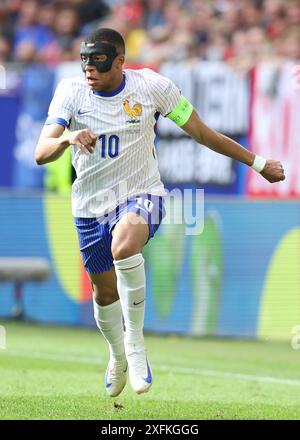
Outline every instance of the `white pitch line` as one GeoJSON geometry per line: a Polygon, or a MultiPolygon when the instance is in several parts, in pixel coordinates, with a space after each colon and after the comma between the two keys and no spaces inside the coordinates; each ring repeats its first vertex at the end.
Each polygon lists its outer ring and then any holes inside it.
{"type": "MultiPolygon", "coordinates": [[[[300,380],[289,379],[285,378],[278,378],[270,376],[262,376],[246,374],[234,372],[229,372],[213,370],[198,369],[185,367],[176,367],[165,365],[154,364],[153,368],[159,371],[183,374],[190,374],[198,376],[218,377],[225,378],[232,378],[247,381],[253,381],[257,382],[300,387],[300,380]]],[[[70,355],[62,355],[36,351],[14,350],[9,349],[5,350],[0,350],[0,355],[18,356],[32,358],[42,359],[65,362],[76,362],[84,364],[94,364],[98,365],[106,361],[107,357],[93,357],[70,355]]]]}
{"type": "Polygon", "coordinates": [[[36,351],[16,350],[10,349],[0,351],[0,355],[2,353],[11,356],[17,356],[49,360],[67,362],[76,362],[86,364],[95,364],[99,365],[107,359],[103,357],[92,357],[73,355],[68,355],[62,354],[62,355],[55,353],[49,353],[36,351]]]}
{"type": "Polygon", "coordinates": [[[245,374],[241,373],[229,372],[213,370],[206,370],[190,368],[180,367],[175,367],[175,368],[163,365],[157,365],[156,368],[161,371],[166,371],[180,373],[198,375],[216,377],[229,378],[233,378],[248,381],[255,381],[265,383],[272,383],[282,385],[288,385],[293,386],[300,387],[300,380],[289,379],[283,378],[278,378],[270,376],[261,376],[245,374]]]}

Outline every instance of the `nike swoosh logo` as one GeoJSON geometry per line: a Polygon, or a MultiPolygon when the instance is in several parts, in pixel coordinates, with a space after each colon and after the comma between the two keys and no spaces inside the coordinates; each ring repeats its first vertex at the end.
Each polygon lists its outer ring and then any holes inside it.
{"type": "Polygon", "coordinates": [[[108,373],[108,369],[105,376],[105,384],[106,388],[109,388],[112,384],[113,383],[108,383],[107,379],[108,373]]]}
{"type": "Polygon", "coordinates": [[[133,302],[133,305],[136,306],[143,303],[145,300],[144,298],[142,301],[135,303],[137,302],[133,302]]]}
{"type": "Polygon", "coordinates": [[[147,362],[147,377],[142,379],[144,380],[148,383],[150,384],[152,381],[152,376],[150,368],[148,363],[148,359],[147,362]]]}
{"type": "MultiPolygon", "coordinates": [[[[106,388],[107,388],[111,387],[112,383],[110,383],[107,381],[108,371],[106,373],[105,380],[105,384],[106,388]]],[[[126,373],[128,368],[128,364],[125,369],[125,370],[122,371],[125,373],[126,373]]]]}
{"type": "Polygon", "coordinates": [[[84,111],[78,110],[77,114],[79,115],[83,115],[89,113],[93,112],[91,111],[93,110],[84,111]]]}

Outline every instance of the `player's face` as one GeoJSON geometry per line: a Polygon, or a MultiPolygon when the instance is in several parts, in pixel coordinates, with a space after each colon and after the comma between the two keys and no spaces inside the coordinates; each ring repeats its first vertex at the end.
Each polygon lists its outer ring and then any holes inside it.
{"type": "MultiPolygon", "coordinates": [[[[87,65],[85,68],[85,77],[88,84],[90,88],[94,91],[109,91],[113,90],[118,87],[122,80],[122,66],[124,62],[124,55],[117,55],[112,64],[111,69],[107,72],[99,72],[94,65],[87,65]]],[[[106,61],[106,54],[97,54],[93,56],[93,61],[97,62],[106,61]]]]}

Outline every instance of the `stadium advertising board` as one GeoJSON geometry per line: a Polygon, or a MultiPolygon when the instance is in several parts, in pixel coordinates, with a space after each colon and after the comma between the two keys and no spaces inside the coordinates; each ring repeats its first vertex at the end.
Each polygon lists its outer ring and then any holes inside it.
{"type": "MultiPolygon", "coordinates": [[[[249,91],[247,77],[234,71],[223,63],[211,62],[202,62],[190,65],[169,63],[162,66],[160,72],[174,81],[186,98],[190,100],[206,124],[215,129],[234,138],[239,142],[243,142],[241,138],[248,130],[249,91]]],[[[178,127],[166,118],[159,118],[158,125],[159,140],[158,145],[158,154],[161,174],[164,181],[167,185],[179,184],[184,185],[192,183],[198,186],[204,187],[207,192],[220,193],[238,193],[240,188],[238,180],[241,179],[241,168],[228,157],[222,156],[196,143],[178,127]]]]}
{"type": "Polygon", "coordinates": [[[269,64],[263,64],[257,67],[253,75],[250,140],[251,149],[263,157],[274,157],[282,162],[286,171],[286,180],[279,185],[270,185],[266,181],[250,170],[247,183],[247,193],[252,196],[264,196],[287,197],[300,195],[300,175],[299,171],[300,151],[299,125],[300,103],[300,88],[295,79],[295,64],[286,62],[280,66],[269,64]]]}
{"type": "MultiPolygon", "coordinates": [[[[206,197],[203,234],[187,236],[184,224],[162,224],[155,238],[145,247],[146,272],[148,289],[145,327],[147,331],[185,334],[254,337],[281,339],[289,339],[293,328],[300,323],[300,279],[299,275],[300,259],[300,201],[252,201],[241,199],[224,200],[206,197]],[[260,228],[256,228],[258,216],[260,228]]],[[[12,196],[1,193],[0,208],[3,214],[0,221],[1,257],[44,257],[51,263],[52,275],[48,281],[39,284],[31,283],[25,284],[23,302],[26,318],[43,322],[94,326],[90,284],[82,265],[68,197],[49,194],[43,196],[12,196]]],[[[0,283],[0,317],[10,317],[14,303],[13,286],[0,283]]]]}

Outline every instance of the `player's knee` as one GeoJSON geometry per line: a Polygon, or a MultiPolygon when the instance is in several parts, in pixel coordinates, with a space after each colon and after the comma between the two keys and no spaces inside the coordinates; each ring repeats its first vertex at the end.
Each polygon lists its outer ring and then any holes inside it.
{"type": "Polygon", "coordinates": [[[119,260],[127,258],[140,252],[127,240],[124,241],[120,242],[112,242],[112,247],[111,249],[114,260],[119,260]]]}
{"type": "Polygon", "coordinates": [[[101,306],[104,306],[109,305],[118,300],[119,298],[118,292],[116,288],[109,287],[101,285],[98,285],[94,284],[93,286],[94,294],[94,298],[97,303],[101,306]]]}

